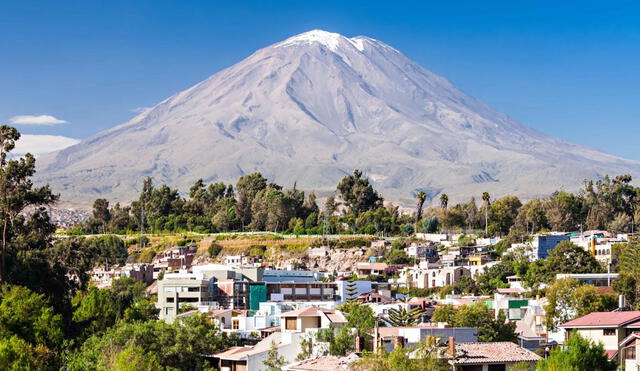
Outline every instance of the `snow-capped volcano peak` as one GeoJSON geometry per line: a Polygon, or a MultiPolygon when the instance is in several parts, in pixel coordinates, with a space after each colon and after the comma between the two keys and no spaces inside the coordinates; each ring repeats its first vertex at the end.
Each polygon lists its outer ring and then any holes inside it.
{"type": "Polygon", "coordinates": [[[239,176],[257,171],[279,184],[292,185],[296,182],[303,189],[330,193],[343,175],[357,168],[363,170],[387,198],[413,205],[416,191],[424,191],[430,199],[445,191],[454,201],[487,191],[494,197],[506,194],[529,196],[547,195],[558,189],[575,190],[582,182],[605,174],[640,173],[640,164],[546,136],[520,124],[461,91],[446,79],[423,68],[384,42],[362,36],[350,37],[314,29],[261,49],[244,60],[169,98],[127,122],[39,160],[38,177],[69,200],[91,200],[100,197],[123,201],[132,199],[140,191],[144,177],[151,176],[157,184],[167,184],[185,191],[197,180],[235,182],[239,176]]]}
{"type": "Polygon", "coordinates": [[[341,44],[342,43],[349,43],[361,51],[364,49],[361,37],[350,39],[340,34],[317,29],[306,32],[300,34],[287,39],[278,45],[284,47],[300,44],[320,43],[333,51],[337,51],[341,44]]]}

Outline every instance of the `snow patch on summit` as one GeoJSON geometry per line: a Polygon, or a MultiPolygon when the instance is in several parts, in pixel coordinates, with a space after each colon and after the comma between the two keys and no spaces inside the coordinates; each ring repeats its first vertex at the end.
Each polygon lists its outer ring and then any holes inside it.
{"type": "Polygon", "coordinates": [[[337,51],[341,43],[346,41],[362,52],[364,48],[363,38],[359,37],[350,39],[340,34],[321,30],[313,30],[295,36],[288,39],[277,45],[280,46],[285,47],[302,44],[310,44],[314,42],[317,42],[327,47],[332,51],[337,51]]]}

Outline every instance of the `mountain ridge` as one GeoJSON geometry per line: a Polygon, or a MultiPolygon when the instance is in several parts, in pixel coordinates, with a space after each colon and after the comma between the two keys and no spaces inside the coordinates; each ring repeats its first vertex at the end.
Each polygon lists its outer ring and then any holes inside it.
{"type": "Polygon", "coordinates": [[[409,203],[416,192],[425,190],[430,199],[445,191],[454,201],[487,191],[497,195],[514,194],[525,198],[546,195],[558,189],[575,190],[583,179],[621,173],[640,174],[640,163],[624,159],[545,135],[519,123],[458,89],[450,81],[423,68],[389,45],[364,36],[350,38],[325,31],[313,30],[260,49],[240,62],[167,99],[129,120],[66,149],[40,159],[38,181],[49,183],[66,198],[87,201],[100,197],[123,201],[134,198],[146,176],[186,191],[195,180],[235,182],[239,176],[257,170],[280,184],[291,185],[295,182],[303,189],[330,192],[342,176],[356,168],[363,169],[383,195],[392,200],[409,203]]]}

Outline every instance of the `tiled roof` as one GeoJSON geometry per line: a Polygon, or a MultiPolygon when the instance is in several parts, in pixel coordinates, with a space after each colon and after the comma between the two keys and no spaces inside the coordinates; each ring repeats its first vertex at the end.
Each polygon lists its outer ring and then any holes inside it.
{"type": "Polygon", "coordinates": [[[220,310],[216,310],[209,312],[209,316],[213,317],[228,313],[234,311],[230,309],[222,309],[220,310]]]}
{"type": "Polygon", "coordinates": [[[328,314],[332,314],[336,311],[328,309],[319,307],[311,306],[312,307],[301,308],[296,310],[283,313],[280,314],[281,317],[287,316],[288,317],[295,316],[299,317],[310,316],[319,316],[323,313],[328,314]]]}
{"type": "Polygon", "coordinates": [[[621,326],[633,322],[640,321],[640,311],[622,311],[620,312],[593,312],[563,324],[559,327],[567,328],[582,327],[594,327],[617,326],[621,326]]]}
{"type": "Polygon", "coordinates": [[[607,356],[609,360],[611,360],[615,359],[618,353],[618,350],[606,350],[604,351],[607,356]]]}
{"type": "Polygon", "coordinates": [[[243,347],[235,346],[237,347],[232,347],[225,350],[221,352],[215,354],[215,356],[221,359],[228,359],[237,360],[241,359],[245,357],[247,352],[253,349],[253,347],[243,347]]]}
{"type": "Polygon", "coordinates": [[[193,309],[195,310],[190,310],[177,315],[175,316],[178,317],[187,317],[198,313],[200,311],[193,309]]]}
{"type": "Polygon", "coordinates": [[[635,344],[637,339],[640,338],[640,332],[636,331],[629,335],[623,340],[619,343],[620,347],[623,347],[630,346],[633,344],[635,344]]]}
{"type": "Polygon", "coordinates": [[[449,361],[451,363],[456,365],[471,364],[506,363],[523,362],[521,361],[534,362],[540,360],[540,356],[511,342],[493,342],[491,343],[461,343],[455,344],[456,359],[449,361]]]}
{"type": "Polygon", "coordinates": [[[340,312],[335,312],[333,313],[326,313],[327,316],[329,320],[333,323],[347,323],[347,321],[344,315],[340,312]]]}
{"type": "Polygon", "coordinates": [[[295,365],[290,367],[290,369],[295,370],[322,371],[340,371],[347,370],[349,365],[361,358],[354,353],[348,355],[343,357],[329,356],[320,357],[315,359],[303,361],[295,365]]]}

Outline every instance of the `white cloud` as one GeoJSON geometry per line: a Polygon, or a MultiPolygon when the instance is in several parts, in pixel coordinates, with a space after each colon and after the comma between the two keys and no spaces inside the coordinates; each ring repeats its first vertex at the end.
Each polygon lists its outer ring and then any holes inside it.
{"type": "Polygon", "coordinates": [[[13,124],[30,125],[52,125],[63,124],[67,123],[67,121],[59,119],[51,115],[20,115],[9,118],[9,122],[13,124]]]}
{"type": "Polygon", "coordinates": [[[16,143],[14,150],[10,153],[13,155],[23,155],[27,153],[30,153],[34,155],[39,155],[63,149],[76,144],[80,142],[80,140],[68,137],[49,135],[35,135],[23,134],[16,143]]]}

